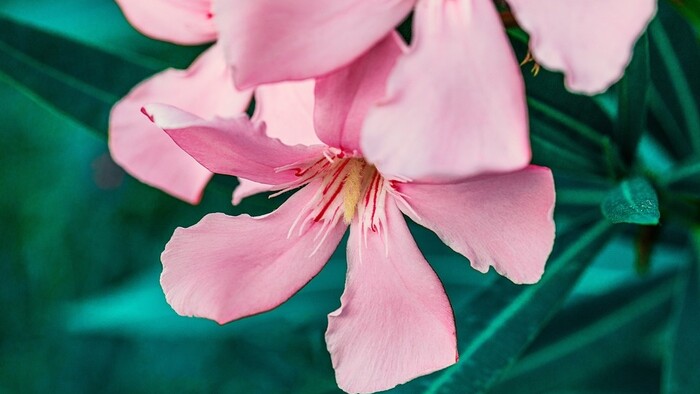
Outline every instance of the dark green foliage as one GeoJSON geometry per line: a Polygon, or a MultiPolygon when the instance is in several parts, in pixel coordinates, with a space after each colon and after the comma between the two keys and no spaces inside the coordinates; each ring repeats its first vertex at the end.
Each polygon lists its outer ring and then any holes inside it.
{"type": "Polygon", "coordinates": [[[700,326],[700,276],[700,231],[696,229],[692,235],[691,243],[694,247],[695,256],[683,277],[678,280],[680,285],[677,289],[676,300],[676,312],[670,328],[671,334],[670,345],[665,355],[664,384],[664,393],[691,393],[700,392],[700,376],[697,372],[700,365],[700,326]]]}
{"type": "Polygon", "coordinates": [[[645,33],[638,41],[635,49],[633,58],[622,79],[617,85],[618,101],[618,116],[613,139],[619,148],[622,158],[627,165],[633,164],[638,144],[644,130],[647,113],[647,99],[650,82],[649,51],[648,37],[645,33]]]}

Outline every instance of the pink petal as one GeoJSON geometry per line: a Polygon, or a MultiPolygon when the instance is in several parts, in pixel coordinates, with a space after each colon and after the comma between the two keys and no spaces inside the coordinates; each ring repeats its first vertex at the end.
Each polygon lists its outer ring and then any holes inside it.
{"type": "Polygon", "coordinates": [[[309,147],[301,145],[287,146],[279,140],[268,137],[265,133],[265,123],[251,122],[245,114],[234,118],[219,118],[207,121],[172,106],[153,104],[144,107],[144,113],[163,130],[185,151],[206,168],[215,173],[233,175],[264,184],[277,185],[297,180],[294,167],[283,171],[278,168],[298,163],[303,163],[322,157],[324,146],[320,145],[309,147]]]}
{"type": "Polygon", "coordinates": [[[326,340],[336,374],[336,379],[340,388],[351,393],[366,393],[387,390],[399,384],[454,364],[458,359],[453,312],[441,283],[418,249],[394,201],[387,202],[387,225],[381,230],[387,232],[388,252],[386,254],[384,236],[370,231],[365,242],[356,221],[351,227],[348,249],[348,270],[345,289],[341,299],[342,307],[330,314],[326,340]]]}
{"type": "Polygon", "coordinates": [[[515,283],[535,283],[540,279],[547,259],[552,249],[555,232],[554,222],[552,218],[555,200],[555,192],[551,171],[545,167],[530,166],[525,169],[512,173],[479,177],[462,183],[433,185],[408,183],[400,185],[400,192],[406,196],[409,207],[403,211],[418,223],[434,231],[451,248],[470,259],[472,267],[481,272],[487,272],[490,266],[515,283]]]}
{"type": "Polygon", "coordinates": [[[185,71],[171,69],[160,73],[136,86],[131,92],[114,106],[110,115],[109,138],[109,146],[113,159],[133,176],[143,182],[167,192],[190,203],[197,203],[206,184],[212,174],[184,152],[159,128],[147,120],[140,111],[141,107],[152,102],[159,102],[174,105],[206,118],[216,115],[227,116],[243,112],[247,106],[250,99],[250,92],[240,92],[234,89],[229,71],[224,62],[219,46],[214,46],[203,54],[185,71]]]}
{"type": "Polygon", "coordinates": [[[380,40],[408,14],[416,0],[230,0],[215,3],[215,21],[220,31],[220,39],[227,51],[227,58],[234,68],[236,85],[242,88],[268,83],[289,80],[301,80],[325,74],[349,63],[380,40]]]}
{"type": "Polygon", "coordinates": [[[244,178],[239,178],[239,185],[234,189],[232,197],[232,203],[234,206],[239,204],[243,199],[253,195],[269,191],[271,191],[275,186],[263,184],[251,181],[244,178]]]}
{"type": "Polygon", "coordinates": [[[200,44],[216,40],[217,36],[216,28],[213,22],[211,11],[211,0],[115,0],[129,21],[137,30],[146,35],[157,39],[185,45],[200,44]]]}
{"type": "Polygon", "coordinates": [[[393,68],[399,56],[405,52],[405,45],[399,35],[395,33],[391,33],[366,53],[346,67],[318,80],[316,86],[316,105],[314,113],[314,120],[319,138],[328,145],[350,152],[360,151],[359,142],[360,131],[368,111],[384,97],[387,77],[393,68]]]}
{"type": "Polygon", "coordinates": [[[589,94],[596,94],[604,91],[621,77],[630,60],[634,44],[656,12],[657,0],[590,0],[586,1],[574,0],[507,0],[519,23],[530,35],[530,47],[537,62],[549,69],[565,72],[567,87],[572,91],[589,94]]]}
{"type": "Polygon", "coordinates": [[[308,80],[297,82],[285,82],[259,86],[255,91],[256,104],[253,119],[266,122],[268,137],[278,138],[287,145],[301,144],[306,145],[312,145],[321,143],[315,132],[313,122],[314,100],[314,80],[308,80]]]}
{"type": "Polygon", "coordinates": [[[381,105],[370,111],[363,130],[361,145],[365,156],[378,167],[385,176],[435,181],[461,179],[485,172],[504,172],[523,168],[530,160],[527,113],[522,76],[497,12],[491,1],[479,0],[432,0],[419,2],[414,17],[414,39],[410,53],[399,60],[387,84],[387,99],[381,105]]]}
{"type": "Polygon", "coordinates": [[[270,214],[254,218],[246,215],[232,217],[220,213],[207,215],[197,224],[191,227],[177,229],[162,254],[163,270],[161,281],[168,303],[181,315],[203,317],[214,320],[221,324],[237,319],[270,310],[290,298],[319,272],[334,251],[346,228],[342,223],[330,229],[328,236],[320,245],[317,238],[322,228],[322,222],[314,222],[301,233],[294,231],[288,235],[290,227],[303,207],[311,198],[316,189],[306,188],[297,192],[277,210],[270,214]]]}

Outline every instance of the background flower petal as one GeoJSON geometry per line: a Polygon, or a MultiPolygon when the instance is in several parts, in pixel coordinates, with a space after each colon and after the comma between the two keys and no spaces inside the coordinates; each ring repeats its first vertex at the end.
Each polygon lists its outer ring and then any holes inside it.
{"type": "Polygon", "coordinates": [[[133,26],[143,34],[156,39],[186,45],[200,44],[216,40],[217,32],[212,19],[211,8],[211,0],[116,0],[126,17],[133,26]]]}
{"type": "Polygon", "coordinates": [[[348,151],[360,151],[359,141],[361,129],[368,111],[385,96],[386,81],[398,58],[405,50],[405,45],[401,37],[396,33],[392,32],[388,36],[359,58],[347,66],[327,76],[318,79],[315,90],[316,96],[316,105],[314,113],[314,121],[319,138],[328,145],[348,151]]]}
{"type": "Polygon", "coordinates": [[[416,0],[230,0],[215,3],[215,20],[220,32],[220,39],[225,47],[229,61],[235,69],[235,79],[237,86],[244,88],[267,83],[289,80],[300,80],[322,75],[349,63],[380,40],[400,22],[411,9],[416,0]]]}
{"type": "Polygon", "coordinates": [[[109,123],[109,147],[113,159],[135,178],[190,203],[199,202],[203,190],[211,176],[210,172],[203,167],[174,143],[160,128],[150,122],[140,111],[143,106],[150,103],[164,103],[176,106],[202,117],[229,116],[244,112],[250,99],[250,92],[240,92],[234,88],[229,71],[224,62],[219,46],[214,46],[203,54],[185,71],[170,69],[156,75],[138,85],[112,108],[109,123]]]}
{"type": "Polygon", "coordinates": [[[277,138],[288,145],[300,144],[305,145],[312,145],[321,143],[315,132],[313,122],[314,100],[314,80],[309,80],[295,82],[284,82],[259,86],[255,90],[255,113],[252,119],[266,122],[267,135],[273,138],[277,138]]]}
{"type": "Polygon", "coordinates": [[[657,0],[591,0],[583,2],[576,0],[507,0],[521,27],[530,34],[530,47],[537,62],[547,68],[565,73],[567,87],[573,91],[582,93],[593,94],[602,92],[621,77],[631,58],[634,44],[656,12],[657,0]]]}

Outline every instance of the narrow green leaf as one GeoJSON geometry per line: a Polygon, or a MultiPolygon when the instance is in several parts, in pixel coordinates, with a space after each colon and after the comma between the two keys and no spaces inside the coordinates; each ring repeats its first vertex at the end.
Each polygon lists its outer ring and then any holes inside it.
{"type": "Polygon", "coordinates": [[[72,13],[80,12],[81,18],[104,18],[119,19],[119,24],[111,20],[97,30],[111,41],[101,44],[79,35],[92,25],[77,24],[63,18],[51,19],[61,22],[40,28],[29,18],[24,18],[28,14],[37,13],[41,15],[51,12],[55,2],[42,0],[28,8],[20,2],[14,2],[9,13],[5,10],[0,11],[0,73],[23,92],[104,136],[107,131],[107,118],[112,105],[138,83],[168,65],[161,59],[152,59],[136,54],[126,49],[116,50],[108,45],[114,42],[124,42],[124,48],[131,48],[132,43],[143,51],[151,49],[162,57],[178,56],[181,63],[185,64],[201,51],[202,47],[178,47],[139,37],[127,23],[116,5],[111,2],[103,2],[93,7],[86,8],[85,0],[70,0],[62,4],[61,12],[72,13]],[[76,31],[66,31],[77,25],[83,26],[76,31]]]}
{"type": "Polygon", "coordinates": [[[102,91],[111,93],[116,96],[121,96],[128,92],[131,87],[159,69],[147,66],[108,52],[100,47],[84,44],[54,32],[47,31],[15,21],[0,14],[0,41],[40,65],[47,67],[102,91]]]}
{"type": "Polygon", "coordinates": [[[600,296],[587,299],[560,312],[542,332],[530,348],[493,391],[495,393],[511,393],[528,386],[529,392],[551,392],[565,387],[570,388],[580,381],[601,372],[633,354],[645,351],[643,341],[664,328],[675,287],[676,273],[662,275],[651,280],[639,281],[600,296]]]}
{"type": "Polygon", "coordinates": [[[671,333],[671,348],[665,359],[663,393],[670,394],[700,393],[700,376],[698,372],[700,367],[700,270],[698,266],[700,262],[700,229],[695,229],[692,242],[694,244],[696,257],[691,262],[681,290],[678,295],[676,316],[672,325],[671,333]]]}
{"type": "Polygon", "coordinates": [[[0,78],[14,85],[17,89],[56,110],[62,114],[101,134],[106,135],[109,110],[118,97],[95,88],[60,72],[34,61],[0,41],[0,78]]]}
{"type": "MultiPolygon", "coordinates": [[[[555,123],[561,126],[561,129],[568,130],[581,139],[588,141],[596,145],[602,145],[604,136],[586,123],[572,115],[565,112],[566,110],[571,111],[581,112],[581,108],[576,106],[562,106],[558,108],[550,104],[547,104],[542,98],[538,99],[536,94],[532,93],[528,99],[528,104],[531,110],[541,114],[555,123]]],[[[550,94],[557,90],[551,89],[550,94]]],[[[571,94],[567,92],[564,94],[571,94]]]]}
{"type": "Polygon", "coordinates": [[[570,94],[564,87],[560,76],[543,70],[537,77],[525,76],[528,89],[528,101],[533,149],[533,163],[548,166],[554,169],[606,178],[614,176],[619,158],[615,149],[610,150],[610,136],[614,126],[610,119],[591,98],[570,94]]]}
{"type": "Polygon", "coordinates": [[[649,33],[652,52],[651,61],[652,77],[654,84],[660,95],[660,99],[665,103],[684,132],[684,139],[670,140],[671,144],[688,145],[696,154],[700,154],[700,109],[697,95],[700,90],[700,76],[693,68],[700,60],[700,46],[697,41],[689,38],[691,31],[687,24],[678,15],[675,11],[662,2],[659,6],[659,17],[649,26],[649,33]]]}
{"type": "MultiPolygon", "coordinates": [[[[54,0],[2,0],[0,8],[0,16],[5,20],[11,20],[18,24],[31,27],[51,34],[60,36],[87,46],[96,47],[128,61],[154,70],[169,67],[183,68],[188,66],[197,55],[202,52],[203,46],[194,46],[188,47],[151,39],[136,30],[128,21],[115,0],[62,0],[58,2],[54,0]]],[[[48,54],[60,53],[63,48],[52,48],[48,54]]]]}
{"type": "Polygon", "coordinates": [[[693,27],[696,33],[698,39],[700,39],[700,3],[696,0],[670,0],[669,2],[674,5],[693,27]]]}
{"type": "Polygon", "coordinates": [[[692,155],[692,146],[689,144],[678,143],[677,141],[687,141],[687,136],[679,120],[674,113],[675,107],[671,107],[669,102],[662,97],[662,93],[653,84],[649,90],[648,104],[649,108],[647,123],[648,129],[661,144],[668,153],[676,159],[680,159],[692,155]]]}
{"type": "Polygon", "coordinates": [[[648,39],[646,33],[638,41],[635,49],[633,58],[622,79],[617,85],[618,99],[618,114],[614,137],[614,141],[619,148],[623,160],[628,167],[632,165],[640,138],[645,126],[645,122],[647,115],[647,94],[650,81],[649,53],[648,39]]]}
{"type": "MultiPolygon", "coordinates": [[[[616,149],[610,149],[610,139],[614,126],[611,119],[594,99],[589,97],[570,93],[564,86],[562,75],[542,69],[535,77],[525,65],[523,72],[526,85],[534,163],[558,170],[603,178],[614,178],[619,160],[616,149]]],[[[527,36],[519,29],[509,29],[509,35],[519,58],[524,58],[527,51],[527,36]]]]}
{"type": "Polygon", "coordinates": [[[673,192],[685,194],[700,198],[700,160],[696,159],[678,166],[672,169],[667,176],[663,178],[665,185],[673,192]]]}
{"type": "Polygon", "coordinates": [[[530,135],[533,153],[533,163],[539,165],[545,166],[553,169],[573,173],[584,174],[587,176],[593,176],[597,178],[605,178],[607,172],[601,163],[602,159],[596,160],[595,156],[590,156],[576,150],[559,145],[555,142],[534,132],[535,128],[541,133],[546,127],[536,127],[537,121],[531,118],[533,126],[531,135],[530,135]]]}
{"type": "Polygon", "coordinates": [[[62,36],[24,25],[0,16],[0,73],[4,74],[22,90],[54,107],[64,114],[102,134],[106,134],[108,114],[112,105],[134,85],[155,71],[103,51],[98,48],[78,43],[62,36]]]}
{"type": "Polygon", "coordinates": [[[559,235],[553,256],[549,261],[544,277],[537,285],[517,286],[504,279],[498,281],[456,310],[456,317],[468,316],[458,320],[457,330],[463,342],[458,363],[439,374],[429,383],[425,393],[477,393],[485,391],[494,384],[505,369],[512,364],[523,349],[534,337],[572,288],[589,262],[609,239],[611,227],[606,221],[600,221],[583,232],[579,227],[570,229],[559,235]]]}
{"type": "Polygon", "coordinates": [[[660,216],[657,195],[652,185],[644,178],[635,178],[633,179],[624,181],[611,191],[601,205],[602,212],[607,219],[613,223],[629,223],[645,225],[654,225],[658,224],[660,216]]]}

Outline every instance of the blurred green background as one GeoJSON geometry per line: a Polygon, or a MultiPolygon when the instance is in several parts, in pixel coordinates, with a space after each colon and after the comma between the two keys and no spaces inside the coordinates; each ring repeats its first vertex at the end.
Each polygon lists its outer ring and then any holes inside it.
{"type": "MultiPolygon", "coordinates": [[[[217,176],[207,189],[202,204],[192,207],[134,180],[112,162],[105,143],[108,109],[138,81],[168,66],[183,68],[204,48],[179,48],[142,37],[129,26],[114,3],[108,0],[4,0],[0,5],[0,240],[0,393],[136,392],[338,393],[323,339],[327,314],[338,307],[344,281],[344,244],[317,278],[287,303],[271,312],[221,326],[213,322],[177,316],[167,305],[159,285],[159,255],[175,227],[192,225],[208,212],[263,214],[275,208],[282,200],[256,196],[233,208],[229,202],[236,179],[217,176]]],[[[558,187],[557,242],[544,279],[538,285],[519,287],[492,273],[479,275],[428,231],[412,225],[419,246],[444,282],[456,314],[461,360],[458,365],[399,387],[392,392],[492,393],[700,393],[700,298],[698,268],[700,244],[700,129],[700,50],[689,21],[698,24],[698,2],[660,2],[660,15],[641,41],[627,77],[607,94],[594,98],[569,95],[561,84],[561,76],[545,72],[534,79],[526,68],[535,161],[554,168],[558,187]],[[629,212],[638,201],[651,201],[655,212],[629,212]]],[[[524,56],[524,33],[509,31],[520,56],[524,56]]]]}

